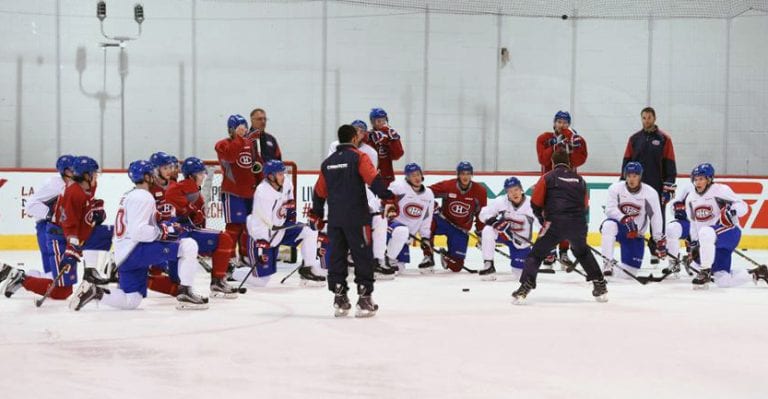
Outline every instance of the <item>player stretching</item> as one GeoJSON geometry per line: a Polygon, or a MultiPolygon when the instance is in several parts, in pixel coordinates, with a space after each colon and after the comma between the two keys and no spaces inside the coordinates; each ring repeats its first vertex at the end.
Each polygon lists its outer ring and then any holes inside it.
{"type": "Polygon", "coordinates": [[[429,273],[433,271],[434,264],[432,247],[430,243],[432,219],[434,202],[434,196],[431,190],[423,185],[423,175],[421,167],[415,163],[408,163],[404,169],[405,180],[393,182],[388,188],[398,199],[399,211],[389,225],[387,252],[387,268],[391,270],[384,273],[377,270],[377,277],[384,278],[392,275],[392,270],[404,270],[406,264],[410,262],[410,255],[408,243],[411,235],[419,234],[421,239],[421,247],[424,257],[418,266],[421,273],[429,273]]]}
{"type": "MultiPolygon", "coordinates": [[[[613,255],[615,242],[619,241],[621,253],[621,268],[635,276],[643,263],[645,240],[644,236],[649,224],[654,243],[655,255],[663,259],[666,255],[666,240],[662,234],[661,228],[663,221],[658,200],[658,193],[649,185],[641,182],[643,171],[642,165],[637,162],[628,162],[624,168],[623,173],[624,181],[615,182],[609,187],[608,196],[605,212],[607,219],[602,222],[600,230],[602,237],[601,245],[603,257],[611,260],[604,263],[604,275],[612,276],[614,266],[618,267],[613,255]]],[[[624,277],[625,273],[617,273],[616,276],[624,277]]]]}
{"type": "Polygon", "coordinates": [[[485,220],[485,226],[482,230],[481,238],[484,267],[478,273],[483,280],[495,280],[494,254],[496,243],[502,243],[508,247],[513,276],[519,279],[527,257],[531,250],[531,245],[524,240],[531,241],[533,227],[536,219],[528,199],[525,195],[520,180],[515,177],[509,177],[504,182],[505,195],[500,196],[490,201],[487,206],[482,209],[479,216],[481,220],[485,220]]]}
{"type": "Polygon", "coordinates": [[[378,152],[378,160],[377,164],[379,173],[387,184],[391,183],[395,180],[394,173],[393,162],[398,160],[404,155],[404,151],[400,136],[396,131],[389,126],[389,121],[387,112],[381,108],[373,108],[370,113],[369,116],[372,127],[368,139],[368,143],[378,152]]]}
{"type": "Polygon", "coordinates": [[[180,182],[171,184],[165,194],[166,201],[175,208],[176,219],[186,231],[185,237],[190,237],[198,243],[198,254],[212,257],[211,283],[210,288],[211,296],[223,296],[229,298],[237,297],[237,290],[226,282],[228,264],[234,253],[234,243],[228,234],[218,231],[205,228],[204,200],[199,188],[206,176],[206,168],[202,161],[195,157],[188,157],[182,164],[181,169],[184,179],[180,182]]]}
{"type": "Polygon", "coordinates": [[[6,297],[10,297],[22,286],[27,290],[44,296],[50,284],[55,285],[50,294],[51,299],[65,299],[71,295],[73,285],[77,283],[77,266],[87,249],[90,267],[85,271],[84,280],[103,284],[107,282],[92,268],[98,260],[98,251],[108,251],[111,245],[112,227],[103,225],[106,215],[103,209],[103,201],[95,198],[99,166],[95,160],[86,156],[79,156],[74,159],[72,166],[72,179],[57,200],[53,217],[46,234],[47,240],[46,244],[49,254],[47,262],[51,267],[50,271],[53,278],[27,276],[24,270],[16,268],[10,276],[5,291],[6,297]]]}
{"type": "Polygon", "coordinates": [[[179,238],[179,234],[184,231],[179,225],[168,222],[158,224],[155,200],[149,190],[153,178],[154,168],[150,162],[141,160],[130,163],[128,175],[136,187],[121,197],[115,225],[115,257],[119,270],[119,288],[106,289],[83,281],[70,302],[70,308],[78,311],[91,301],[96,300],[113,307],[123,309],[132,309],[137,308],[147,293],[148,270],[150,266],[178,261],[178,272],[181,283],[177,293],[177,309],[207,309],[208,299],[193,292],[192,287],[197,266],[197,243],[191,238],[179,238]]]}
{"type": "Polygon", "coordinates": [[[429,187],[433,192],[436,198],[442,199],[442,205],[434,216],[432,228],[432,236],[445,235],[447,239],[448,249],[448,256],[441,255],[441,264],[454,272],[459,272],[463,269],[469,239],[468,235],[474,220],[476,231],[482,231],[484,226],[479,216],[480,210],[487,205],[487,194],[484,187],[472,181],[473,173],[473,166],[468,161],[462,161],[457,164],[456,171],[457,177],[436,183],[429,187]]]}

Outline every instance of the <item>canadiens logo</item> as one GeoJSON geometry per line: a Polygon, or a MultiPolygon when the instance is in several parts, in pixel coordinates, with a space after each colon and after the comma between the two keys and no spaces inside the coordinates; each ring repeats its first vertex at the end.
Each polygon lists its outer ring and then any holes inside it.
{"type": "Polygon", "coordinates": [[[697,221],[701,222],[709,220],[713,217],[713,208],[709,205],[703,205],[695,208],[694,211],[694,216],[697,221]]]}
{"type": "Polygon", "coordinates": [[[651,143],[655,146],[658,146],[662,143],[658,140],[653,140],[651,143]]]}
{"type": "Polygon", "coordinates": [[[454,215],[459,217],[463,217],[468,215],[470,210],[470,205],[460,202],[455,202],[450,205],[450,213],[454,215]]]}
{"type": "Polygon", "coordinates": [[[641,208],[636,205],[632,203],[623,203],[619,204],[619,206],[620,211],[625,215],[630,216],[636,216],[640,213],[641,209],[641,208]]]}
{"type": "Polygon", "coordinates": [[[250,152],[251,151],[243,151],[238,155],[237,162],[238,166],[242,167],[243,168],[250,168],[252,164],[252,156],[250,152]]]}
{"type": "Polygon", "coordinates": [[[525,222],[524,220],[514,219],[507,219],[508,223],[509,229],[513,230],[511,231],[519,232],[524,230],[525,222]]]}
{"type": "Polygon", "coordinates": [[[422,217],[424,213],[424,209],[421,205],[413,203],[408,203],[410,204],[406,204],[403,208],[403,212],[408,216],[414,218],[420,218],[422,217]]]}

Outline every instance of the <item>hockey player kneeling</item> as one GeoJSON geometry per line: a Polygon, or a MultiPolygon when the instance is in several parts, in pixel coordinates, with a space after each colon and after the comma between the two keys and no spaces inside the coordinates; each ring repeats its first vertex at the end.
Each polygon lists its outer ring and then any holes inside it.
{"type": "Polygon", "coordinates": [[[536,219],[528,199],[525,195],[520,180],[515,177],[505,179],[504,186],[507,195],[497,197],[491,201],[480,211],[480,219],[484,221],[481,238],[484,267],[478,273],[483,280],[491,281],[495,280],[494,254],[496,243],[505,244],[509,250],[510,262],[513,275],[518,280],[522,272],[526,258],[531,250],[532,229],[536,219]]]}
{"type": "MultiPolygon", "coordinates": [[[[410,238],[418,233],[421,237],[421,247],[424,257],[418,267],[421,273],[431,273],[435,264],[433,258],[433,249],[430,242],[434,197],[431,190],[423,185],[423,177],[422,170],[418,164],[410,163],[405,166],[404,172],[405,178],[401,181],[396,181],[389,185],[389,189],[398,199],[398,206],[400,210],[389,224],[387,251],[387,263],[388,267],[403,271],[406,264],[410,262],[410,249],[408,245],[410,238]]],[[[384,278],[388,276],[377,272],[377,278],[384,278]]]]}
{"type": "Polygon", "coordinates": [[[208,309],[208,298],[197,294],[193,291],[192,286],[197,268],[197,244],[192,238],[178,238],[183,231],[178,224],[163,222],[158,224],[155,200],[149,190],[149,185],[153,178],[153,167],[148,161],[140,160],[131,163],[128,172],[129,177],[136,187],[121,198],[116,218],[114,244],[116,261],[119,271],[119,288],[106,289],[85,281],[79,287],[70,304],[71,309],[79,311],[88,303],[95,300],[119,309],[136,309],[147,294],[148,271],[151,265],[170,264],[177,263],[180,283],[177,292],[177,309],[208,309]]]}
{"type": "Polygon", "coordinates": [[[736,196],[730,187],[714,182],[715,170],[711,164],[705,163],[697,166],[690,175],[695,189],[687,196],[685,203],[690,226],[691,245],[693,254],[698,253],[699,273],[692,281],[694,289],[706,289],[712,280],[720,287],[731,287],[740,285],[749,280],[751,273],[755,283],[760,279],[768,281],[768,268],[761,266],[748,272],[742,269],[736,271],[731,269],[731,257],[741,238],[741,230],[738,218],[746,214],[749,208],[744,201],[736,196]]]}
{"type": "Polygon", "coordinates": [[[256,188],[253,205],[253,213],[247,217],[247,226],[249,237],[248,257],[254,269],[243,274],[241,270],[236,270],[233,276],[238,280],[246,279],[248,272],[254,274],[247,280],[251,285],[262,286],[267,284],[271,276],[275,273],[279,246],[297,247],[301,244],[302,263],[298,270],[303,285],[323,286],[326,280],[324,271],[320,266],[317,248],[318,232],[309,226],[288,221],[286,217],[291,209],[295,209],[294,190],[292,183],[285,178],[285,165],[280,160],[270,160],[264,166],[263,170],[265,178],[256,188]]]}
{"type": "Polygon", "coordinates": [[[656,257],[663,259],[666,255],[666,240],[662,234],[663,219],[658,199],[660,195],[649,185],[641,182],[643,171],[642,165],[637,162],[628,162],[623,171],[625,180],[614,183],[609,187],[608,198],[605,209],[606,218],[600,226],[602,255],[606,260],[603,269],[605,275],[610,276],[625,277],[626,273],[617,273],[613,271],[614,267],[618,267],[635,276],[642,265],[644,255],[645,241],[644,236],[647,229],[650,225],[653,238],[656,257]],[[618,240],[621,252],[621,266],[614,259],[614,245],[618,240]]]}

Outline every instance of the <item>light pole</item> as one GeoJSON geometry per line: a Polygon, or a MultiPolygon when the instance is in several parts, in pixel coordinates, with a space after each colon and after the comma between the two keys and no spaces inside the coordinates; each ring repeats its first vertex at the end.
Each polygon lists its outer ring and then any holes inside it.
{"type": "Polygon", "coordinates": [[[120,51],[118,71],[119,71],[121,86],[120,90],[121,124],[121,167],[125,167],[125,82],[128,72],[128,58],[125,49],[128,41],[136,40],[141,36],[142,30],[142,24],[144,21],[144,12],[143,7],[140,3],[134,4],[134,19],[138,26],[138,34],[135,36],[110,36],[105,33],[104,26],[104,21],[107,16],[106,4],[104,0],[97,3],[97,17],[100,22],[100,26],[102,35],[111,42],[100,43],[100,46],[106,50],[107,48],[118,47],[120,51]]]}

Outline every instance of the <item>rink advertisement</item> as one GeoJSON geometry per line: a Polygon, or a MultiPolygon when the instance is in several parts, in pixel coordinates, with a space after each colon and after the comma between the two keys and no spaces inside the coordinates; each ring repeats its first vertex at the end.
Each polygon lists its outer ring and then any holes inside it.
{"type": "MultiPolygon", "coordinates": [[[[24,208],[27,201],[34,193],[35,188],[41,185],[48,177],[52,176],[52,172],[14,171],[2,171],[0,177],[0,249],[36,249],[37,245],[34,233],[34,219],[25,213],[24,208]]],[[[750,210],[740,221],[744,231],[740,247],[745,248],[768,248],[768,208],[766,190],[768,179],[752,178],[722,178],[717,181],[728,185],[748,203],[750,210]]],[[[588,183],[590,202],[589,222],[590,240],[594,245],[598,243],[599,226],[604,216],[602,206],[606,203],[607,188],[618,179],[615,175],[587,175],[586,179],[588,183]]],[[[124,172],[104,172],[99,179],[97,197],[104,199],[109,222],[115,214],[119,198],[132,187],[124,172]]],[[[297,180],[297,206],[300,220],[311,205],[312,188],[317,178],[316,174],[300,173],[297,180]]],[[[484,186],[490,199],[502,194],[503,181],[509,175],[495,174],[477,174],[474,181],[484,186]]],[[[215,180],[212,188],[203,194],[214,198],[209,208],[210,227],[223,228],[218,205],[219,180],[215,180]]],[[[528,193],[539,177],[532,174],[518,175],[528,193]]],[[[427,173],[424,178],[427,185],[453,177],[445,174],[433,174],[427,173]]],[[[678,185],[691,184],[687,178],[678,178],[678,185]]],[[[667,216],[671,216],[670,208],[667,216]]]]}

